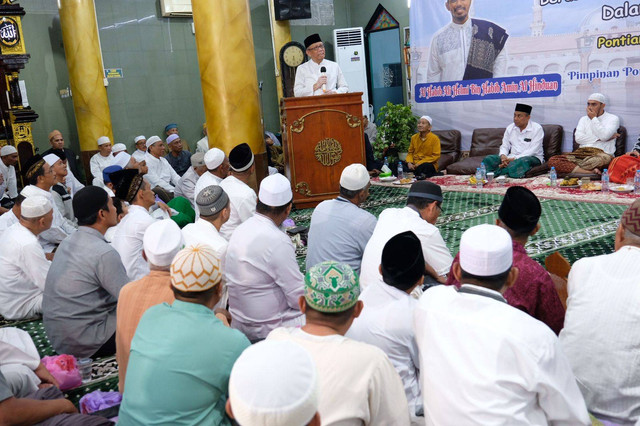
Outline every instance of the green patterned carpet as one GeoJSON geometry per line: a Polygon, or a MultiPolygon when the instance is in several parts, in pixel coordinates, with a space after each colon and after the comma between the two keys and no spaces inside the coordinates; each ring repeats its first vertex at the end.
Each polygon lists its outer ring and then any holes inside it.
{"type": "MultiPolygon", "coordinates": [[[[527,250],[532,257],[543,264],[545,257],[558,250],[572,263],[583,257],[613,252],[613,238],[621,214],[626,207],[619,205],[602,204],[549,200],[542,200],[543,214],[541,220],[541,230],[527,243],[527,250]]],[[[470,227],[484,223],[495,223],[502,196],[498,195],[478,193],[445,192],[442,212],[437,224],[447,245],[453,254],[457,253],[460,235],[470,227]]],[[[92,374],[93,380],[85,385],[68,392],[68,396],[75,404],[86,393],[96,390],[108,391],[117,389],[117,364],[114,357],[95,360],[92,374]]],[[[406,203],[407,188],[399,188],[371,186],[370,197],[363,207],[377,216],[387,207],[403,207],[406,203]]],[[[0,327],[15,326],[25,330],[33,337],[41,356],[54,355],[40,319],[15,322],[3,320],[0,316],[0,327]]],[[[294,210],[291,215],[297,225],[309,225],[312,209],[294,210]]],[[[302,271],[304,269],[306,249],[302,248],[297,251],[297,259],[302,271]]]]}

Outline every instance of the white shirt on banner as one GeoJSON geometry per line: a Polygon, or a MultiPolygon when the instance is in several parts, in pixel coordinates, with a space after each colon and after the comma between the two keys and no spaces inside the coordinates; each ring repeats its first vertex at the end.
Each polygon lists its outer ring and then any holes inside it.
{"type": "Polygon", "coordinates": [[[610,155],[615,155],[615,144],[616,140],[615,135],[619,127],[619,120],[618,116],[605,112],[601,116],[591,119],[587,116],[583,116],[579,121],[575,133],[575,141],[582,147],[594,147],[602,149],[606,153],[610,155]]]}
{"type": "Polygon", "coordinates": [[[568,292],[567,309],[564,325],[559,337],[563,349],[568,357],[590,411],[598,418],[622,424],[637,422],[640,418],[640,369],[637,361],[640,350],[640,332],[637,327],[640,322],[640,247],[624,246],[614,253],[577,260],[571,268],[567,288],[568,292]]]}
{"type": "Polygon", "coordinates": [[[499,153],[500,155],[504,155],[512,159],[516,159],[531,156],[538,158],[541,162],[544,162],[543,142],[544,134],[542,126],[535,122],[529,120],[528,124],[522,132],[513,122],[508,126],[505,131],[499,153]]]}
{"type": "Polygon", "coordinates": [[[425,421],[427,425],[464,425],[471,424],[494,425],[591,425],[585,404],[567,359],[555,334],[543,323],[516,308],[509,306],[500,293],[482,287],[464,284],[459,292],[454,286],[436,286],[428,289],[420,299],[414,315],[414,324],[420,359],[425,421]],[[465,293],[464,288],[477,294],[465,293]]]}
{"type": "MultiPolygon", "coordinates": [[[[452,22],[434,34],[429,51],[429,55],[427,77],[427,83],[446,81],[458,81],[463,79],[467,65],[467,61],[472,39],[472,20],[468,18],[465,23],[461,25],[452,22]]],[[[504,76],[506,71],[507,56],[506,49],[502,49],[494,61],[493,78],[504,76]]]]}
{"type": "Polygon", "coordinates": [[[326,92],[335,91],[338,93],[348,93],[348,85],[338,64],[323,58],[319,65],[311,59],[296,69],[296,74],[294,88],[294,97],[322,95],[324,92],[321,87],[317,90],[313,91],[313,86],[321,76],[321,67],[326,67],[326,77],[327,75],[326,92]]]}

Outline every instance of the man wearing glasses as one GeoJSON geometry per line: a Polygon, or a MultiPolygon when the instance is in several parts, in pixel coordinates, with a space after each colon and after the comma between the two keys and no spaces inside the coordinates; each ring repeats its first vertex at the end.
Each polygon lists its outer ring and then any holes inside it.
{"type": "Polygon", "coordinates": [[[348,92],[348,85],[338,64],[332,61],[325,59],[325,50],[323,42],[318,34],[312,34],[304,40],[307,55],[311,59],[297,68],[294,89],[294,94],[296,97],[321,95],[348,92]]]}

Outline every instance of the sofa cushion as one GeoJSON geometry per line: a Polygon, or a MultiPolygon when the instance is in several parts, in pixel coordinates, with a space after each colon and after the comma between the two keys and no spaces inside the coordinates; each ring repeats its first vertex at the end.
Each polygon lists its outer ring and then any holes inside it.
{"type": "Polygon", "coordinates": [[[477,169],[481,164],[485,156],[476,156],[474,157],[469,157],[457,162],[450,165],[446,168],[447,174],[462,175],[474,175],[477,169]]]}
{"type": "Polygon", "coordinates": [[[473,131],[470,150],[469,157],[485,156],[499,153],[499,149],[501,145],[505,130],[505,128],[480,128],[473,131]]]}
{"type": "Polygon", "coordinates": [[[461,154],[461,133],[457,130],[439,130],[432,132],[439,137],[441,146],[441,156],[438,162],[438,170],[443,170],[447,168],[447,166],[453,163],[459,159],[461,154]]]}
{"type": "Polygon", "coordinates": [[[553,156],[562,154],[563,129],[561,125],[545,124],[542,125],[544,133],[543,143],[544,161],[546,161],[539,166],[531,168],[525,175],[527,178],[541,175],[546,173],[550,170],[547,161],[553,156]]]}

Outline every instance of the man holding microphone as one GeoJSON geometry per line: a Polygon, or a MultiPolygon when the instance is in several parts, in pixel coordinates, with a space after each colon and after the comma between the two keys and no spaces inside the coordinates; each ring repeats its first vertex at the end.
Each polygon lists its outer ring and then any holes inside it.
{"type": "Polygon", "coordinates": [[[307,37],[304,41],[306,52],[311,59],[297,68],[294,89],[294,95],[297,97],[339,93],[347,93],[349,88],[338,64],[332,61],[325,59],[325,50],[323,42],[318,34],[314,34],[307,37]]]}

